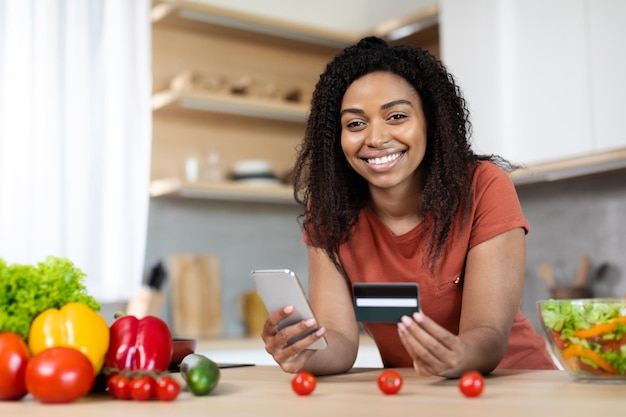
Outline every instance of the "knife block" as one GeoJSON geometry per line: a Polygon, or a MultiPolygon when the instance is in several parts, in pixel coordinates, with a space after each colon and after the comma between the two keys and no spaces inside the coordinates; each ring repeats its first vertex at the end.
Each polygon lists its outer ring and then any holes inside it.
{"type": "Polygon", "coordinates": [[[142,286],[135,297],[131,300],[129,302],[126,309],[126,314],[134,316],[138,318],[142,318],[149,315],[161,318],[165,301],[165,293],[162,291],[158,291],[146,286],[142,286]]]}

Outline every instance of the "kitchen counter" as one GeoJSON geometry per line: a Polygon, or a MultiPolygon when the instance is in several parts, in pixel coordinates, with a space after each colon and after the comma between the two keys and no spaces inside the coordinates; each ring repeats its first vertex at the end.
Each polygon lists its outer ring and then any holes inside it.
{"type": "MultiPolygon", "coordinates": [[[[205,339],[199,341],[196,351],[207,356],[216,362],[221,363],[246,363],[258,365],[277,365],[271,356],[266,352],[263,341],[259,335],[255,337],[216,339],[205,339]]],[[[359,349],[354,367],[375,368],[382,368],[382,361],[373,340],[365,334],[361,334],[359,345],[359,349]]]]}
{"type": "Polygon", "coordinates": [[[319,378],[315,392],[306,398],[293,394],[290,385],[291,375],[283,372],[276,366],[254,366],[223,369],[219,386],[208,396],[196,397],[184,390],[175,402],[142,402],[113,400],[106,394],[93,394],[74,403],[62,405],[42,405],[28,397],[19,402],[4,402],[1,406],[3,415],[63,417],[70,416],[108,417],[125,415],[158,417],[163,416],[289,416],[308,417],[358,415],[362,417],[415,415],[432,417],[437,416],[508,416],[569,416],[613,415],[626,408],[626,384],[586,384],[573,382],[563,371],[498,371],[486,378],[486,386],[482,396],[475,398],[464,398],[457,389],[457,381],[431,377],[420,377],[411,369],[401,369],[405,384],[399,394],[392,396],[383,395],[375,385],[380,369],[356,368],[347,374],[319,378]]]}

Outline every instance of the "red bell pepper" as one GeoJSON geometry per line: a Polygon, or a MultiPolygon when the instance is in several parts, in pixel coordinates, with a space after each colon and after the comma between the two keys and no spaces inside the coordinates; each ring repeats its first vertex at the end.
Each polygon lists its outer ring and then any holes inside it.
{"type": "Polygon", "coordinates": [[[131,316],[122,316],[114,321],[110,328],[110,342],[105,361],[105,367],[112,372],[126,370],[143,370],[166,371],[169,366],[173,351],[172,337],[169,328],[165,322],[156,316],[147,316],[141,319],[131,316]]]}

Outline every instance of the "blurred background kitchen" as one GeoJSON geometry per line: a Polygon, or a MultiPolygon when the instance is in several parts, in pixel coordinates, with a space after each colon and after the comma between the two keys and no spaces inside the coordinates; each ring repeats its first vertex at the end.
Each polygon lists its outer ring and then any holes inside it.
{"type": "Polygon", "coordinates": [[[309,97],[324,65],[338,50],[368,33],[424,47],[443,61],[455,76],[468,101],[473,125],[473,143],[478,152],[499,154],[526,167],[513,175],[525,214],[531,223],[522,309],[538,327],[535,301],[553,296],[626,296],[626,134],[622,123],[626,115],[626,54],[626,2],[619,0],[361,0],[301,2],[282,0],[129,1],[125,0],[1,0],[0,5],[0,257],[11,263],[35,263],[52,254],[67,257],[87,273],[88,290],[104,304],[107,320],[115,310],[131,308],[163,315],[177,334],[209,338],[240,338],[256,325],[245,320],[247,307],[257,312],[254,301],[243,295],[254,288],[248,273],[255,268],[292,268],[307,283],[307,262],[290,185],[290,168],[305,125],[309,97]]]}

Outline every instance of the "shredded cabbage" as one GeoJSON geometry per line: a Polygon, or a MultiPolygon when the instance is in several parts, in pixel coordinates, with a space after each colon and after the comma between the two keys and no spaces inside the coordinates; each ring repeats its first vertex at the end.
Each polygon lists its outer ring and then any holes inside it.
{"type": "Polygon", "coordinates": [[[541,312],[545,326],[550,330],[554,330],[560,332],[565,329],[574,331],[588,328],[596,324],[608,321],[609,319],[621,316],[624,303],[608,302],[580,303],[575,301],[569,302],[561,300],[548,300],[544,304],[541,312]]]}

